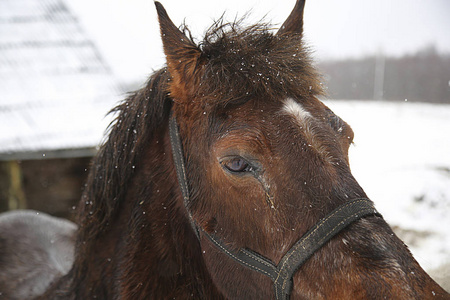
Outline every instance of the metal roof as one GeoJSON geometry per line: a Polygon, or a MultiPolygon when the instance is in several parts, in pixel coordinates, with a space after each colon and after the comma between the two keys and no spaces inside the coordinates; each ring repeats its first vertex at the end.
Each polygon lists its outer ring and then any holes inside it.
{"type": "Polygon", "coordinates": [[[92,149],[100,143],[103,133],[112,117],[104,117],[123,95],[120,85],[90,39],[86,36],[77,19],[69,10],[63,0],[0,0],[0,160],[17,159],[25,159],[31,157],[42,157],[48,151],[59,157],[70,156],[71,151],[80,155],[82,149],[87,149],[86,155],[92,154],[92,149]]]}

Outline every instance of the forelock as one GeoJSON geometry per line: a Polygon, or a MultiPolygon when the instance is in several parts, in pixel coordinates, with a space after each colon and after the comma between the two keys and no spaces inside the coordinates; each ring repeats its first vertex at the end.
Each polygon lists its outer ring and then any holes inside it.
{"type": "Polygon", "coordinates": [[[202,69],[202,77],[197,93],[198,97],[214,99],[225,103],[255,96],[267,99],[283,99],[287,96],[318,95],[323,94],[320,78],[312,64],[308,50],[304,45],[300,35],[286,35],[278,36],[273,34],[270,24],[262,23],[247,27],[242,26],[242,20],[231,23],[216,22],[207,32],[204,39],[200,44],[202,55],[199,64],[202,69]]]}

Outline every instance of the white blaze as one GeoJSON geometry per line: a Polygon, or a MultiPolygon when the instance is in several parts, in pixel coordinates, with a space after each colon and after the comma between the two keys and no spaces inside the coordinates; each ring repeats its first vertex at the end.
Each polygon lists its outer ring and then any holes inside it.
{"type": "Polygon", "coordinates": [[[300,125],[306,125],[308,120],[313,117],[312,116],[309,112],[304,109],[302,105],[291,98],[287,98],[284,102],[283,111],[291,115],[297,120],[300,125]]]}
{"type": "Polygon", "coordinates": [[[315,127],[316,129],[317,123],[314,119],[310,112],[309,112],[298,102],[291,98],[284,99],[284,104],[281,112],[286,114],[292,117],[294,121],[299,127],[300,131],[303,132],[305,141],[307,145],[316,151],[327,161],[331,161],[331,157],[326,149],[319,139],[316,138],[315,127]]]}

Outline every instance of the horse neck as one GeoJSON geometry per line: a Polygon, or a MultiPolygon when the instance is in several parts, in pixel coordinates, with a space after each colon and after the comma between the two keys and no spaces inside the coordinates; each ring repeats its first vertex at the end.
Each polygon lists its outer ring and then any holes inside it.
{"type": "Polygon", "coordinates": [[[77,294],[75,298],[92,298],[95,294],[96,298],[114,299],[118,296],[127,299],[138,299],[183,298],[187,295],[192,295],[196,298],[220,298],[214,287],[201,258],[201,252],[198,240],[192,230],[185,214],[173,164],[167,129],[161,129],[161,133],[152,138],[136,166],[136,170],[128,185],[127,191],[113,220],[109,223],[106,231],[91,240],[80,238],[79,245],[82,251],[78,254],[74,267],[65,280],[72,282],[72,292],[77,294]]]}

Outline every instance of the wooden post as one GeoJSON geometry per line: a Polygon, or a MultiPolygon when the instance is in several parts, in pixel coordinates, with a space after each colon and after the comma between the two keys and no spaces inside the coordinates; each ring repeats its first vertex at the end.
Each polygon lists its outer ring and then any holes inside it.
{"type": "Polygon", "coordinates": [[[9,207],[9,177],[7,174],[7,163],[9,162],[1,161],[0,162],[0,212],[8,211],[9,207]]]}
{"type": "Polygon", "coordinates": [[[23,188],[21,167],[19,162],[14,160],[15,161],[0,161],[0,211],[4,211],[16,209],[22,209],[26,208],[26,201],[25,194],[23,188]]]}

